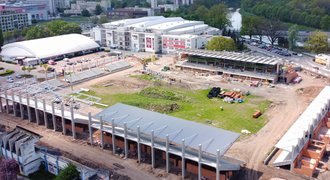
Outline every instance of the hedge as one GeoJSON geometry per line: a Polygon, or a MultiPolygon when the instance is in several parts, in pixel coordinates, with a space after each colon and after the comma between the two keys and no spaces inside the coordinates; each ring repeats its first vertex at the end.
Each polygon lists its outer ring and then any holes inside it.
{"type": "Polygon", "coordinates": [[[8,69],[3,72],[0,72],[0,76],[5,76],[10,75],[14,73],[15,73],[15,71],[8,69]]]}

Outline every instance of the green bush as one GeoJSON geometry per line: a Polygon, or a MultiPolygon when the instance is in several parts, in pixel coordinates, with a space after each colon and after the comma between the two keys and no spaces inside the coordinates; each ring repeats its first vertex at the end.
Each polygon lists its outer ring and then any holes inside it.
{"type": "Polygon", "coordinates": [[[74,165],[70,163],[66,168],[61,171],[55,179],[56,180],[71,180],[78,179],[80,176],[80,174],[75,165],[74,165]]]}
{"type": "Polygon", "coordinates": [[[15,73],[15,71],[8,69],[6,70],[5,71],[0,73],[0,76],[5,76],[10,75],[14,73],[15,73]]]}
{"type": "Polygon", "coordinates": [[[34,76],[30,74],[22,74],[21,76],[24,78],[32,78],[34,76]]]}

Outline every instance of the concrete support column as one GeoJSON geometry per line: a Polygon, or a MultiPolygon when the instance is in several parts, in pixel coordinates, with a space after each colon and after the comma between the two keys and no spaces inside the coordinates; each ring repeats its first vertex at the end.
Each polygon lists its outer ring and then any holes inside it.
{"type": "Polygon", "coordinates": [[[46,129],[48,128],[48,122],[46,108],[46,104],[45,99],[42,100],[43,104],[43,107],[44,121],[46,129]]]}
{"type": "Polygon", "coordinates": [[[216,159],[217,157],[216,162],[216,180],[220,180],[220,173],[219,175],[220,171],[220,163],[219,165],[220,157],[220,151],[221,150],[217,149],[217,155],[216,159]]]}
{"type": "Polygon", "coordinates": [[[24,118],[24,111],[23,113],[24,109],[23,111],[22,98],[21,93],[19,93],[19,101],[20,105],[19,103],[20,111],[20,116],[23,121],[24,118]]]}
{"type": "Polygon", "coordinates": [[[100,116],[100,129],[101,133],[100,134],[101,148],[103,149],[104,147],[104,142],[103,127],[103,118],[104,117],[100,116]]]}
{"type": "Polygon", "coordinates": [[[32,122],[31,111],[30,102],[30,98],[29,94],[26,94],[27,105],[28,117],[29,122],[32,122]]]}
{"type": "Polygon", "coordinates": [[[93,145],[93,141],[92,126],[92,117],[91,112],[88,113],[89,123],[89,127],[88,125],[89,129],[89,132],[90,144],[93,145]]]}
{"type": "Polygon", "coordinates": [[[0,112],[3,112],[3,108],[1,95],[0,97],[0,112]]]}
{"type": "Polygon", "coordinates": [[[202,146],[203,145],[199,144],[198,159],[198,180],[201,180],[202,174],[201,169],[202,163],[201,165],[202,157],[202,146]]]}
{"type": "Polygon", "coordinates": [[[129,157],[128,156],[128,149],[127,134],[127,124],[128,123],[124,122],[124,144],[125,154],[125,158],[129,157]]]}
{"type": "Polygon", "coordinates": [[[113,118],[112,120],[112,145],[113,153],[114,155],[116,151],[114,150],[116,150],[115,141],[115,123],[113,118]]]}
{"type": "Polygon", "coordinates": [[[166,138],[166,172],[169,173],[169,136],[167,133],[166,138]]]}
{"type": "Polygon", "coordinates": [[[75,128],[74,115],[74,111],[72,105],[70,107],[71,114],[71,118],[72,132],[72,136],[75,140],[76,138],[75,128]]]}
{"type": "Polygon", "coordinates": [[[41,124],[40,123],[40,120],[38,110],[38,103],[36,95],[34,98],[35,103],[35,107],[36,121],[37,125],[41,124]]]}
{"type": "Polygon", "coordinates": [[[181,166],[182,170],[182,179],[186,178],[185,177],[185,139],[182,139],[182,168],[181,166]]]}
{"type": "Polygon", "coordinates": [[[64,105],[65,104],[61,103],[61,113],[62,127],[62,131],[63,135],[66,135],[65,121],[64,112],[64,105]]]}
{"type": "Polygon", "coordinates": [[[138,161],[140,165],[141,162],[141,154],[140,139],[140,126],[137,126],[137,138],[138,152],[138,161]]]}
{"type": "Polygon", "coordinates": [[[6,109],[8,115],[9,113],[9,106],[8,97],[7,90],[5,90],[4,95],[5,93],[5,97],[6,109]]]}
{"type": "Polygon", "coordinates": [[[12,90],[12,96],[13,110],[15,118],[17,115],[16,106],[15,108],[15,103],[14,90],[12,90]]]}
{"type": "Polygon", "coordinates": [[[154,144],[154,132],[152,129],[151,134],[151,160],[152,168],[155,168],[155,159],[154,144]]]}
{"type": "Polygon", "coordinates": [[[55,132],[56,130],[56,124],[55,111],[55,106],[53,102],[52,101],[51,107],[52,105],[52,118],[53,128],[55,132]]]}

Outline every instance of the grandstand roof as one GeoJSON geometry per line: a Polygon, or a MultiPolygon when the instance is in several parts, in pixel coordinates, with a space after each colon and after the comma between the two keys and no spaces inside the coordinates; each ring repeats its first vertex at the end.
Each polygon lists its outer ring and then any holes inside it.
{"type": "Polygon", "coordinates": [[[217,51],[197,50],[193,50],[185,49],[183,50],[176,50],[179,52],[189,55],[193,55],[197,56],[213,58],[224,59],[235,61],[238,61],[252,63],[256,63],[270,65],[274,65],[278,64],[278,60],[280,60],[280,58],[269,57],[257,56],[248,55],[243,53],[230,52],[224,51],[217,51]]]}
{"type": "Polygon", "coordinates": [[[45,58],[57,56],[86,50],[98,48],[99,46],[97,43],[88,37],[78,34],[69,34],[67,35],[63,35],[45,38],[24,41],[7,44],[2,47],[1,55],[7,57],[13,58],[17,57],[40,58],[45,58]]]}
{"type": "Polygon", "coordinates": [[[141,126],[140,130],[142,134],[148,134],[150,137],[153,129],[156,138],[165,139],[168,134],[169,136],[170,142],[179,145],[182,143],[182,139],[186,139],[186,146],[193,149],[198,150],[199,144],[202,144],[202,151],[215,155],[218,148],[223,155],[234,141],[239,137],[238,133],[233,132],[197,123],[190,121],[143,109],[119,103],[118,103],[95,115],[97,119],[101,116],[104,121],[111,123],[114,118],[116,127],[124,127],[125,122],[130,132],[137,132],[137,126],[141,126]]]}

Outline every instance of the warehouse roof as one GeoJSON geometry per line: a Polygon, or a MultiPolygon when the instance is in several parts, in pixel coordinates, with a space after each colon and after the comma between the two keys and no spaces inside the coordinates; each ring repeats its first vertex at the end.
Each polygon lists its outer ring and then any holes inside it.
{"type": "Polygon", "coordinates": [[[92,49],[98,48],[99,46],[97,43],[88,37],[78,34],[67,34],[69,35],[64,35],[45,38],[24,41],[7,44],[2,47],[1,55],[7,57],[13,58],[17,57],[40,58],[45,58],[57,56],[77,52],[92,49]]]}
{"type": "Polygon", "coordinates": [[[194,50],[185,49],[181,50],[177,50],[177,52],[186,54],[191,55],[213,58],[224,59],[235,61],[247,62],[252,63],[256,63],[270,65],[276,65],[280,59],[280,58],[269,57],[257,56],[249,55],[242,53],[233,52],[221,51],[216,51],[198,50],[194,50]]]}
{"type": "Polygon", "coordinates": [[[178,118],[147,110],[123,104],[118,103],[97,114],[95,118],[100,118],[101,115],[104,121],[111,123],[112,119],[115,119],[115,123],[116,127],[124,127],[125,122],[129,131],[133,131],[137,132],[137,126],[140,126],[141,133],[150,135],[153,129],[155,137],[165,140],[167,135],[169,135],[170,142],[180,145],[182,143],[182,139],[185,139],[187,147],[198,150],[199,144],[201,144],[203,152],[205,152],[215,155],[218,148],[223,155],[234,141],[239,137],[238,133],[233,132],[209,126],[178,118]]]}

